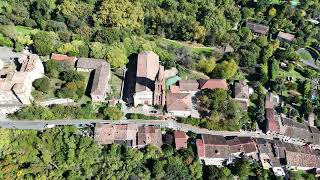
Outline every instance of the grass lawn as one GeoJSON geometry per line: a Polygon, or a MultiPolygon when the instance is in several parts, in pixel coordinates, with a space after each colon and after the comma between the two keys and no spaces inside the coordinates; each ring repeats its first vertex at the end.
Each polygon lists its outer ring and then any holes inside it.
{"type": "Polygon", "coordinates": [[[111,73],[111,78],[109,82],[110,88],[111,86],[111,97],[116,98],[120,98],[121,92],[121,90],[122,80],[117,76],[113,73],[111,73]]]}
{"type": "Polygon", "coordinates": [[[285,78],[288,76],[292,77],[294,82],[295,81],[298,79],[302,79],[303,80],[306,78],[304,77],[298,72],[293,69],[294,70],[289,71],[289,72],[282,69],[279,70],[279,75],[277,76],[285,78]]]}
{"type": "Polygon", "coordinates": [[[299,49],[297,52],[299,55],[301,59],[309,61],[312,61],[313,59],[310,53],[305,49],[299,49]]]}
{"type": "Polygon", "coordinates": [[[211,79],[208,76],[201,72],[200,72],[193,70],[187,70],[179,69],[179,73],[178,76],[183,80],[189,80],[204,79],[211,79]]]}
{"type": "Polygon", "coordinates": [[[175,47],[178,48],[184,47],[188,47],[192,49],[194,53],[201,54],[209,55],[210,54],[213,52],[213,48],[211,47],[207,47],[201,44],[194,43],[184,42],[177,41],[163,38],[163,41],[167,43],[169,43],[175,47]]]}
{"type": "Polygon", "coordinates": [[[29,35],[34,33],[39,30],[31,28],[30,27],[20,26],[16,26],[16,30],[18,34],[29,35]]]}

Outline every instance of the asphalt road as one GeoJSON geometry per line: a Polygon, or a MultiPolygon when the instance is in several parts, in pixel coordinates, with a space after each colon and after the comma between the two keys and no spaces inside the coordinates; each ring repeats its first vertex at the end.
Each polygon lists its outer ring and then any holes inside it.
{"type": "Polygon", "coordinates": [[[203,128],[196,127],[188,124],[179,123],[173,120],[120,120],[116,121],[108,120],[83,120],[72,119],[68,120],[37,120],[33,121],[29,120],[16,120],[0,121],[0,127],[6,128],[17,129],[27,129],[42,130],[46,129],[46,126],[51,124],[58,125],[74,125],[79,127],[84,126],[91,125],[94,123],[102,123],[119,124],[123,124],[134,123],[140,125],[159,125],[160,127],[174,129],[174,130],[191,131],[198,134],[207,134],[227,136],[248,136],[257,138],[272,139],[274,138],[272,136],[257,132],[251,131],[241,131],[237,132],[225,131],[213,131],[203,128]]]}

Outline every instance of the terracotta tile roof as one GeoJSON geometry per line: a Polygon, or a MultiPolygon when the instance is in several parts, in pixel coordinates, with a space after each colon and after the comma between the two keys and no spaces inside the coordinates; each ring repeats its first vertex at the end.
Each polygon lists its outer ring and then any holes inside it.
{"type": "Polygon", "coordinates": [[[123,124],[117,125],[107,124],[97,123],[95,127],[94,133],[94,137],[95,141],[99,144],[110,144],[119,142],[124,141],[131,141],[130,144],[135,147],[136,141],[136,134],[138,130],[138,126],[134,124],[123,124]]]}
{"type": "Polygon", "coordinates": [[[171,85],[170,88],[170,92],[173,93],[179,93],[180,91],[179,86],[175,85],[171,85]]]}
{"type": "Polygon", "coordinates": [[[192,99],[191,101],[192,94],[188,93],[167,93],[166,101],[166,105],[167,111],[190,111],[192,107],[192,99]]]}
{"type": "Polygon", "coordinates": [[[51,54],[51,58],[52,60],[61,61],[75,61],[76,59],[77,58],[73,56],[71,57],[70,57],[66,55],[53,53],[51,54]]]}
{"type": "Polygon", "coordinates": [[[155,126],[140,126],[138,129],[137,141],[137,145],[141,147],[145,146],[149,144],[150,144],[161,147],[160,146],[162,145],[162,134],[160,128],[155,126]]]}
{"type": "Polygon", "coordinates": [[[280,125],[276,118],[274,113],[274,109],[273,108],[271,109],[267,108],[269,109],[266,109],[266,115],[267,125],[268,123],[267,127],[267,131],[278,132],[280,132],[280,125]]]}
{"type": "Polygon", "coordinates": [[[231,154],[232,153],[236,153],[241,152],[248,153],[257,152],[256,144],[255,143],[252,139],[253,138],[247,137],[235,137],[231,139],[229,139],[228,138],[227,143],[230,147],[231,154]]]}
{"type": "Polygon", "coordinates": [[[227,145],[227,141],[226,140],[223,136],[213,135],[206,134],[202,134],[203,143],[205,144],[218,145],[227,145]]]}
{"type": "Polygon", "coordinates": [[[294,138],[297,138],[302,139],[308,142],[312,142],[313,140],[312,135],[309,128],[306,124],[302,123],[296,122],[294,120],[287,118],[282,118],[282,123],[285,129],[284,135],[294,138]]]}
{"type": "Polygon", "coordinates": [[[264,35],[268,33],[269,29],[269,27],[264,25],[251,22],[247,22],[246,25],[252,32],[253,30],[253,33],[259,33],[264,35]]]}
{"type": "Polygon", "coordinates": [[[181,80],[180,79],[179,84],[180,91],[198,91],[199,85],[198,81],[196,80],[181,80]]]}
{"type": "Polygon", "coordinates": [[[197,139],[196,142],[197,152],[199,157],[204,157],[205,156],[204,151],[204,145],[202,139],[197,139]]]}
{"type": "Polygon", "coordinates": [[[234,87],[234,98],[249,99],[249,87],[246,83],[245,81],[238,81],[240,82],[235,82],[234,87]]]}
{"type": "Polygon", "coordinates": [[[277,38],[283,39],[289,41],[291,41],[295,39],[295,36],[293,34],[287,33],[280,31],[277,36],[277,38]]]}
{"type": "Polygon", "coordinates": [[[201,79],[200,81],[199,79],[200,89],[216,89],[220,88],[221,89],[228,90],[228,88],[227,81],[224,79],[213,79],[205,80],[201,79]]]}
{"type": "Polygon", "coordinates": [[[159,56],[153,52],[151,51],[148,51],[138,54],[137,65],[137,74],[136,72],[137,81],[135,91],[138,92],[144,91],[148,89],[149,86],[152,86],[152,84],[155,80],[158,73],[160,67],[159,60],[159,56]]]}
{"type": "Polygon", "coordinates": [[[241,110],[247,111],[248,109],[249,103],[247,101],[238,99],[235,99],[235,101],[236,101],[241,105],[239,106],[243,109],[241,110]]]}
{"type": "Polygon", "coordinates": [[[205,149],[205,157],[210,158],[221,158],[226,159],[230,157],[231,155],[230,149],[228,145],[203,145],[205,146],[204,151],[205,149]]]}
{"type": "Polygon", "coordinates": [[[185,132],[181,131],[175,131],[174,134],[175,142],[175,146],[177,150],[185,148],[187,148],[187,142],[188,138],[185,132]]]}
{"type": "Polygon", "coordinates": [[[35,54],[31,54],[29,55],[25,55],[21,57],[22,62],[23,61],[20,69],[19,72],[27,72],[31,71],[35,68],[35,64],[39,58],[39,56],[35,54]]]}

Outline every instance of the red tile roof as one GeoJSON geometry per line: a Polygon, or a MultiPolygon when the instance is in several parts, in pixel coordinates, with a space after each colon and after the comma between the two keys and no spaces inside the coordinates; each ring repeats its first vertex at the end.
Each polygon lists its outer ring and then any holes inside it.
{"type": "Polygon", "coordinates": [[[61,61],[74,61],[75,59],[75,57],[70,57],[66,55],[60,54],[52,53],[51,58],[52,60],[61,61]]]}
{"type": "Polygon", "coordinates": [[[179,93],[180,91],[180,90],[179,86],[175,85],[171,85],[170,88],[170,92],[173,93],[179,93]]]}
{"type": "Polygon", "coordinates": [[[197,152],[199,157],[204,157],[205,156],[204,149],[203,141],[201,139],[197,139],[196,142],[197,152]]]}
{"type": "Polygon", "coordinates": [[[188,138],[185,132],[181,131],[176,131],[174,132],[175,142],[175,146],[177,150],[185,148],[187,148],[187,140],[188,138]]]}
{"type": "Polygon", "coordinates": [[[280,132],[280,128],[279,121],[278,123],[276,118],[275,120],[274,110],[272,107],[271,109],[269,108],[267,109],[266,110],[266,118],[268,122],[268,125],[267,130],[270,131],[276,132],[280,132]]]}
{"type": "Polygon", "coordinates": [[[192,94],[188,93],[168,93],[167,95],[166,102],[166,106],[168,111],[190,111],[192,107],[192,99],[191,101],[192,94]]]}
{"type": "Polygon", "coordinates": [[[213,79],[205,80],[201,79],[199,82],[200,86],[200,89],[221,89],[228,90],[228,88],[227,81],[224,79],[213,79]]]}

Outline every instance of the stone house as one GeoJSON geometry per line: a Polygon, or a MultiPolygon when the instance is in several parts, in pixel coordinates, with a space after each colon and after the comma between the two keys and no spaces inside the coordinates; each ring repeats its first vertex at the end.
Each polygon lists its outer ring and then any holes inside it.
{"type": "Polygon", "coordinates": [[[167,93],[166,102],[166,108],[167,112],[173,116],[182,117],[186,117],[191,116],[192,108],[192,96],[194,96],[190,93],[167,93]]]}
{"type": "Polygon", "coordinates": [[[186,149],[187,147],[187,143],[188,137],[185,132],[181,131],[174,131],[174,136],[175,148],[178,150],[182,149],[186,149]]]}
{"type": "Polygon", "coordinates": [[[42,62],[36,54],[25,54],[19,58],[18,61],[21,65],[20,69],[17,71],[13,69],[2,69],[0,72],[0,103],[2,99],[7,99],[9,97],[13,97],[17,99],[19,103],[26,104],[30,104],[33,99],[31,95],[32,87],[32,82],[37,79],[42,77],[44,73],[44,68],[42,62]],[[1,96],[7,97],[3,98],[1,96]]]}
{"type": "Polygon", "coordinates": [[[290,42],[294,40],[295,39],[295,35],[288,33],[287,33],[280,31],[277,36],[278,39],[283,42],[290,42]]]}
{"type": "Polygon", "coordinates": [[[266,26],[264,25],[251,22],[248,21],[246,24],[246,28],[247,26],[252,32],[255,36],[263,36],[268,34],[270,28],[268,27],[270,26],[266,26]]]}
{"type": "Polygon", "coordinates": [[[94,71],[93,80],[90,95],[92,99],[93,102],[98,102],[105,101],[106,96],[107,94],[110,90],[109,85],[108,83],[111,77],[111,75],[110,64],[105,61],[106,60],[101,59],[83,58],[79,58],[76,62],[76,67],[77,71],[83,71],[87,72],[94,71]]]}
{"type": "Polygon", "coordinates": [[[242,109],[247,110],[250,102],[249,97],[250,93],[250,89],[248,85],[247,85],[245,81],[237,81],[239,82],[235,82],[234,85],[233,96],[236,101],[239,102],[242,108],[242,109]]]}
{"type": "Polygon", "coordinates": [[[136,82],[135,89],[135,93],[133,97],[134,99],[134,107],[138,106],[139,104],[146,105],[159,105],[164,106],[165,102],[165,86],[164,71],[164,67],[159,64],[159,56],[153,52],[149,51],[138,54],[137,65],[136,82]]]}

